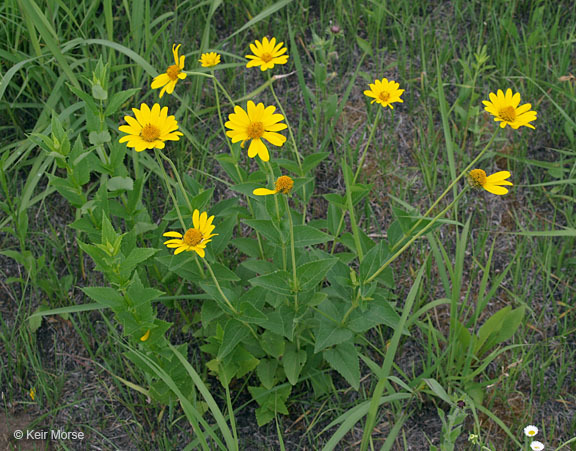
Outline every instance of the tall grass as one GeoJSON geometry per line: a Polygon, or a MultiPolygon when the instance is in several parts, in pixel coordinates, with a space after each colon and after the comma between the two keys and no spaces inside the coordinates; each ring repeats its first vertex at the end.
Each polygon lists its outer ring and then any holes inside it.
{"type": "MultiPolygon", "coordinates": [[[[574,366],[575,192],[576,81],[572,75],[576,26],[570,15],[571,2],[362,1],[338,0],[332,2],[282,1],[114,2],[7,0],[0,5],[0,243],[0,341],[2,402],[6,415],[31,414],[39,425],[73,428],[82,423],[99,447],[171,448],[220,446],[224,449],[276,446],[287,449],[353,447],[475,449],[467,439],[472,432],[488,450],[523,447],[522,427],[537,423],[548,449],[560,446],[576,434],[574,366]],[[291,393],[290,414],[260,429],[253,418],[256,403],[247,401],[249,381],[239,381],[225,390],[209,373],[199,337],[190,336],[199,316],[201,292],[154,263],[150,279],[174,290],[158,302],[159,313],[175,325],[169,334],[175,343],[192,342],[186,357],[187,373],[197,390],[195,404],[147,405],[148,379],[117,351],[128,344],[109,312],[88,301],[79,288],[103,282],[77,241],[91,238],[89,230],[67,227],[85,213],[66,203],[52,181],[65,175],[56,155],[43,149],[39,134],[50,136],[59,122],[73,146],[78,138],[96,154],[105,146],[89,137],[91,132],[110,130],[113,144],[121,115],[137,103],[155,101],[149,82],[171,61],[171,44],[182,42],[189,66],[208,75],[196,62],[203,51],[219,51],[225,60],[215,75],[230,90],[234,102],[244,101],[256,91],[262,101],[275,102],[268,85],[243,67],[249,41],[272,34],[287,44],[291,59],[274,85],[303,157],[328,152],[305,187],[312,200],[301,220],[335,228],[332,253],[351,242],[361,253],[366,237],[384,238],[398,209],[417,219],[489,141],[495,126],[480,102],[497,89],[513,88],[539,112],[535,130],[501,133],[479,163],[488,170],[511,170],[515,187],[504,199],[466,193],[458,202],[449,222],[431,230],[393,264],[397,286],[393,293],[404,325],[394,332],[379,325],[355,342],[361,349],[361,387],[352,391],[341,378],[322,388],[323,375],[301,381],[291,393]],[[465,330],[476,340],[485,321],[507,305],[526,312],[517,334],[486,352],[465,339],[465,330]],[[361,95],[367,84],[383,77],[399,81],[406,90],[404,101],[374,129],[375,112],[361,95]],[[120,93],[114,114],[97,111],[93,118],[81,93],[94,92],[94,73],[107,66],[101,81],[109,95],[120,93]],[[366,146],[368,153],[355,178],[343,176],[345,165],[355,169],[366,146]],[[325,194],[342,196],[344,213],[327,205],[325,194]],[[346,186],[363,183],[364,191],[346,199],[346,186]],[[82,405],[82,414],[74,418],[74,405],[82,405]],[[34,386],[38,394],[33,403],[28,394],[34,386]]],[[[226,188],[240,184],[220,170],[216,156],[228,152],[216,115],[212,82],[208,77],[189,77],[184,88],[165,101],[187,139],[172,144],[170,156],[190,192],[203,196],[213,188],[219,199],[236,197],[226,188]]],[[[171,210],[169,194],[162,189],[163,169],[151,156],[136,157],[117,144],[106,158],[126,158],[126,175],[136,181],[134,191],[121,201],[134,207],[137,227],[165,227],[159,220],[171,210]]],[[[145,356],[141,357],[177,394],[178,384],[145,356]]],[[[106,195],[94,177],[86,185],[86,194],[99,199],[106,195]]],[[[138,245],[159,247],[160,239],[141,234],[138,245]]],[[[238,251],[227,250],[227,263],[236,268],[238,251]]],[[[232,105],[222,96],[222,109],[229,114],[232,105]]],[[[292,148],[287,144],[281,157],[290,158],[292,148]]],[[[249,208],[231,203],[221,209],[249,208]]]]}

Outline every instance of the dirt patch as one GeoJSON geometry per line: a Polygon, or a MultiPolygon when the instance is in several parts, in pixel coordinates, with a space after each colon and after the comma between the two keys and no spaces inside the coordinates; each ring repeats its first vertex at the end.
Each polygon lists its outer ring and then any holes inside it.
{"type": "Polygon", "coordinates": [[[34,420],[31,416],[24,414],[14,416],[10,416],[0,413],[0,449],[5,450],[48,450],[53,449],[48,441],[41,438],[45,435],[49,436],[50,432],[39,428],[30,427],[34,420]],[[26,437],[39,437],[38,439],[28,438],[26,437]],[[17,439],[22,435],[23,439],[17,439]]]}

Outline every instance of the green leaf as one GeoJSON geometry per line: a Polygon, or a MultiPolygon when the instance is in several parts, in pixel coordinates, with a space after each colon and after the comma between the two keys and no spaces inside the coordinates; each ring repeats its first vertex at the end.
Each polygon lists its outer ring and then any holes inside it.
{"type": "Polygon", "coordinates": [[[260,343],[265,352],[269,355],[278,359],[284,353],[285,347],[285,339],[280,335],[276,333],[269,330],[266,330],[260,337],[260,343]]]}
{"type": "Polygon", "coordinates": [[[356,36],[356,41],[359,47],[361,48],[363,52],[369,55],[373,54],[372,48],[369,42],[363,39],[358,36],[356,36]]]}
{"type": "Polygon", "coordinates": [[[257,239],[251,238],[236,238],[231,240],[231,244],[235,247],[241,252],[253,258],[260,258],[260,252],[259,245],[257,239]]]}
{"type": "Polygon", "coordinates": [[[239,306],[239,310],[241,314],[240,319],[243,321],[250,323],[258,323],[262,321],[267,319],[267,317],[262,311],[257,308],[250,302],[240,302],[239,306]]]}
{"type": "Polygon", "coordinates": [[[211,299],[207,299],[202,303],[201,310],[201,319],[203,327],[206,328],[215,320],[220,317],[224,314],[223,310],[220,308],[217,302],[211,299]]]}
{"type": "Polygon", "coordinates": [[[279,10],[291,3],[294,0],[279,0],[262,10],[247,22],[241,27],[228,36],[225,40],[228,40],[237,34],[241,33],[252,28],[256,24],[261,21],[262,21],[279,10]]]}
{"type": "Polygon", "coordinates": [[[282,240],[280,234],[273,224],[272,220],[263,220],[253,219],[251,220],[248,219],[241,221],[251,227],[258,232],[268,239],[276,244],[281,244],[282,240]]]}
{"type": "Polygon", "coordinates": [[[243,324],[237,320],[231,319],[226,324],[224,328],[224,333],[221,346],[218,352],[217,359],[221,360],[234,350],[237,345],[249,335],[249,329],[243,324]]]}
{"type": "Polygon", "coordinates": [[[328,152],[316,152],[318,153],[313,153],[305,157],[302,163],[302,169],[305,174],[315,169],[318,164],[329,156],[331,154],[328,152]]]}
{"type": "Polygon", "coordinates": [[[122,272],[127,274],[131,273],[134,268],[141,263],[145,261],[149,258],[155,255],[158,251],[158,249],[148,248],[134,248],[122,263],[122,272]]]}
{"type": "MultiPolygon", "coordinates": [[[[364,259],[360,265],[359,276],[361,282],[363,283],[379,269],[386,261],[390,256],[389,249],[385,241],[382,240],[365,255],[364,259]]],[[[392,268],[389,266],[379,274],[379,276],[375,279],[382,282],[390,288],[394,288],[394,280],[392,268]]]]}
{"type": "Polygon", "coordinates": [[[84,293],[97,302],[102,305],[108,306],[113,309],[118,309],[124,306],[124,299],[115,289],[108,287],[84,287],[86,288],[81,288],[84,293]]]}
{"type": "Polygon", "coordinates": [[[133,277],[132,282],[126,293],[135,306],[139,309],[143,308],[143,304],[150,304],[154,300],[158,298],[164,294],[164,292],[148,287],[144,287],[137,272],[135,272],[133,277]]]}
{"type": "Polygon", "coordinates": [[[334,369],[343,376],[346,380],[355,390],[359,390],[360,374],[358,356],[357,351],[353,343],[348,342],[337,345],[330,349],[325,350],[323,353],[324,358],[330,365],[334,369]]]}
{"type": "Polygon", "coordinates": [[[122,190],[129,191],[133,191],[134,181],[131,177],[122,177],[119,176],[108,179],[107,184],[107,189],[110,191],[122,190]]]}
{"type": "Polygon", "coordinates": [[[260,326],[268,330],[278,334],[281,334],[289,340],[293,340],[294,321],[295,313],[291,308],[283,304],[276,310],[268,313],[266,320],[259,322],[260,326]]]}
{"type": "Polygon", "coordinates": [[[334,193],[330,193],[328,194],[324,194],[323,196],[330,204],[335,206],[336,207],[341,210],[346,208],[346,200],[345,196],[342,196],[334,193]]]}
{"type": "Polygon", "coordinates": [[[91,144],[95,146],[98,146],[111,142],[111,137],[110,133],[106,130],[102,131],[90,131],[88,139],[90,143],[91,144]]]}
{"type": "Polygon", "coordinates": [[[297,275],[299,287],[298,288],[303,292],[311,290],[317,286],[320,282],[324,280],[329,270],[338,262],[338,258],[329,258],[310,262],[300,266],[297,269],[297,275]]]}
{"type": "Polygon", "coordinates": [[[294,233],[295,247],[304,247],[327,242],[332,240],[332,236],[313,227],[306,225],[295,225],[294,228],[294,233]]]}
{"type": "Polygon", "coordinates": [[[258,407],[255,412],[258,426],[261,427],[267,424],[272,421],[275,417],[276,416],[275,412],[266,408],[258,407]]]}
{"type": "Polygon", "coordinates": [[[103,88],[101,84],[97,83],[94,83],[91,90],[93,98],[97,100],[103,101],[107,100],[108,96],[108,95],[107,91],[103,88]]]}
{"type": "Polygon", "coordinates": [[[239,281],[240,279],[235,273],[225,266],[218,262],[212,263],[212,268],[216,277],[220,281],[239,281]]]}
{"type": "Polygon", "coordinates": [[[318,327],[314,352],[316,353],[330,346],[340,344],[352,340],[354,336],[353,332],[349,329],[338,324],[326,318],[322,318],[318,327]]]}
{"type": "Polygon", "coordinates": [[[481,356],[493,347],[507,340],[512,337],[522,322],[525,311],[525,305],[512,310],[511,306],[507,306],[497,312],[488,319],[478,331],[478,340],[475,349],[475,355],[481,356]]]}
{"type": "Polygon", "coordinates": [[[430,388],[434,394],[448,404],[452,404],[452,400],[445,390],[435,379],[429,378],[425,378],[424,381],[430,388]]]}
{"type": "Polygon", "coordinates": [[[260,185],[260,184],[252,182],[247,182],[243,183],[237,184],[230,186],[230,189],[237,192],[250,197],[258,198],[258,196],[254,196],[253,193],[254,189],[261,187],[264,187],[260,185]]]}
{"type": "Polygon", "coordinates": [[[239,265],[256,274],[266,274],[275,269],[275,265],[269,261],[257,259],[248,259],[244,261],[239,265]]]}
{"type": "Polygon", "coordinates": [[[302,349],[298,350],[293,343],[287,343],[286,350],[282,359],[284,370],[290,384],[294,385],[298,382],[298,378],[306,362],[307,358],[307,353],[302,349]]]}
{"type": "Polygon", "coordinates": [[[182,254],[177,256],[169,254],[170,255],[163,255],[155,257],[155,260],[166,266],[168,270],[173,272],[184,279],[193,282],[198,282],[199,280],[203,280],[197,266],[189,263],[191,263],[193,258],[186,258],[189,256],[182,256],[182,254]]]}
{"type": "MultiPolygon", "coordinates": [[[[101,243],[104,244],[110,243],[111,245],[115,245],[120,237],[116,232],[110,221],[106,215],[102,215],[102,228],[101,243]]],[[[118,248],[119,250],[120,243],[118,243],[118,248]]]]}
{"type": "Polygon", "coordinates": [[[357,309],[351,314],[347,325],[349,329],[356,333],[362,333],[378,325],[383,324],[393,329],[396,329],[400,321],[400,316],[388,302],[377,304],[370,304],[365,312],[357,309]]]}
{"type": "Polygon", "coordinates": [[[233,234],[234,228],[236,225],[237,218],[235,214],[224,219],[218,223],[217,228],[218,236],[213,238],[213,240],[210,244],[213,255],[217,255],[221,253],[228,245],[233,234]]]}
{"type": "Polygon", "coordinates": [[[34,314],[28,317],[28,328],[33,335],[41,326],[43,317],[40,313],[49,310],[49,307],[45,305],[41,305],[35,310],[34,314]]]}
{"type": "Polygon", "coordinates": [[[292,292],[290,285],[290,277],[289,273],[283,270],[279,270],[272,273],[268,274],[258,277],[250,279],[249,282],[254,286],[259,286],[278,294],[283,295],[290,295],[292,292]]]}
{"type": "Polygon", "coordinates": [[[60,178],[55,176],[49,175],[50,185],[54,187],[58,192],[61,195],[75,208],[81,208],[87,201],[86,195],[84,193],[79,187],[74,184],[72,180],[60,178]]]}
{"type": "Polygon", "coordinates": [[[276,382],[276,373],[278,366],[278,359],[267,359],[261,359],[256,369],[256,373],[262,384],[265,388],[269,389],[273,388],[276,382]]]}
{"type": "Polygon", "coordinates": [[[140,91],[140,88],[134,88],[119,92],[113,95],[110,99],[104,113],[105,116],[109,116],[117,113],[124,103],[138,92],[140,91]]]}

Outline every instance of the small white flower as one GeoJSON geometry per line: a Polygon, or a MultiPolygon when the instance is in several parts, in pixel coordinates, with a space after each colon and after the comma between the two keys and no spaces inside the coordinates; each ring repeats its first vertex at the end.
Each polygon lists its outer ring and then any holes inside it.
{"type": "Polygon", "coordinates": [[[544,444],[538,441],[534,441],[532,442],[531,442],[530,446],[533,451],[539,451],[544,450],[544,444]]]}
{"type": "Polygon", "coordinates": [[[537,427],[532,425],[528,425],[528,426],[524,428],[524,434],[529,437],[532,437],[538,434],[538,430],[539,431],[537,427]]]}

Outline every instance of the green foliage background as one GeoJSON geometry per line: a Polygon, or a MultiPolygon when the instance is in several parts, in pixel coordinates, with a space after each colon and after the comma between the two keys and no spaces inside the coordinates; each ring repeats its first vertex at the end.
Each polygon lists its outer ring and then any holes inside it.
{"type": "MultiPolygon", "coordinates": [[[[5,415],[31,414],[40,426],[90,430],[90,440],[104,447],[175,449],[190,446],[315,448],[357,445],[363,438],[387,449],[470,447],[468,433],[477,433],[488,449],[518,448],[525,424],[538,424],[546,447],[557,447],[575,435],[574,399],[574,205],[576,104],[574,70],[576,34],[572,2],[445,1],[385,2],[343,0],[331,2],[281,1],[85,2],[9,0],[0,5],[0,155],[1,219],[0,384],[5,415]],[[224,61],[215,74],[239,105],[249,98],[274,105],[266,75],[243,67],[249,43],[266,35],[275,36],[288,46],[289,64],[274,69],[274,89],[285,108],[303,159],[302,168],[293,161],[290,145],[272,151],[275,175],[288,172],[298,181],[291,201],[249,198],[252,188],[267,185],[267,170],[238,151],[231,155],[221,130],[210,79],[190,76],[162,101],[177,118],[185,136],[165,149],[174,166],[150,152],[138,154],[118,143],[120,119],[141,102],[157,102],[149,82],[170,63],[172,43],[182,43],[188,70],[202,71],[196,61],[203,51],[219,51],[224,61]],[[496,126],[480,105],[490,92],[511,87],[538,112],[535,130],[504,130],[481,160],[486,171],[511,170],[515,187],[505,197],[467,191],[448,215],[367,287],[363,284],[390,255],[390,248],[414,235],[417,219],[488,142],[496,126]],[[173,257],[162,245],[161,232],[180,225],[164,179],[181,174],[187,200],[175,180],[170,187],[185,217],[190,217],[189,205],[215,214],[218,236],[209,246],[208,258],[225,294],[242,308],[241,320],[218,321],[227,315],[220,293],[201,265],[173,257]],[[282,248],[290,243],[286,219],[290,207],[297,228],[299,279],[308,276],[300,299],[308,315],[293,323],[294,313],[277,299],[292,296],[291,267],[271,269],[269,260],[282,263],[282,248]],[[361,94],[368,84],[383,77],[396,80],[406,92],[393,111],[383,112],[362,167],[358,165],[378,109],[361,94]],[[149,327],[158,332],[146,344],[138,341],[149,327]],[[357,299],[355,314],[343,321],[351,299],[357,299]],[[245,323],[258,327],[257,339],[250,341],[245,323]],[[362,435],[366,415],[378,428],[362,435]],[[83,414],[73,418],[67,413],[80,404],[83,414]],[[32,386],[38,393],[33,403],[27,394],[32,386]]],[[[221,97],[225,116],[232,110],[221,97]]]]}

